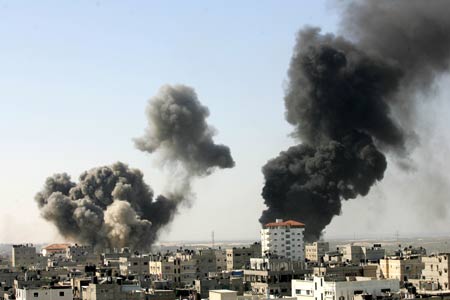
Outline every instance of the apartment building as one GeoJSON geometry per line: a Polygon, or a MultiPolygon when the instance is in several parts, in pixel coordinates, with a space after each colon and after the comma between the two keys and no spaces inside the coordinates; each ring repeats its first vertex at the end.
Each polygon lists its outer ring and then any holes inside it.
{"type": "Polygon", "coordinates": [[[312,262],[320,262],[328,251],[329,251],[329,242],[319,241],[318,242],[310,243],[305,245],[305,259],[312,262]]]}
{"type": "Polygon", "coordinates": [[[27,268],[36,264],[38,256],[37,257],[36,248],[31,244],[20,244],[18,245],[13,245],[12,250],[11,263],[12,261],[12,267],[20,268],[21,267],[25,267],[27,268]]]}
{"type": "Polygon", "coordinates": [[[246,269],[250,264],[250,258],[257,258],[261,257],[261,243],[255,243],[247,247],[226,249],[226,258],[227,270],[232,271],[230,270],[246,269]]]}
{"type": "Polygon", "coordinates": [[[293,220],[283,221],[282,219],[278,219],[274,222],[263,225],[265,226],[261,230],[261,245],[263,254],[274,254],[285,257],[290,259],[304,261],[305,257],[304,250],[304,245],[303,234],[305,226],[304,224],[293,220]]]}
{"type": "Polygon", "coordinates": [[[264,257],[266,258],[252,258],[249,269],[244,270],[244,282],[250,283],[252,295],[253,294],[280,296],[289,296],[291,291],[291,280],[293,279],[304,278],[305,274],[311,273],[309,272],[311,271],[303,269],[303,262],[298,261],[287,258],[264,257]]]}
{"type": "Polygon", "coordinates": [[[437,283],[438,285],[438,289],[445,290],[450,290],[449,283],[450,275],[449,271],[450,267],[450,254],[445,253],[443,254],[434,255],[426,257],[422,257],[422,261],[424,264],[424,268],[422,271],[422,280],[437,283]]]}
{"type": "Polygon", "coordinates": [[[381,259],[379,263],[380,267],[381,277],[389,279],[398,279],[402,283],[406,282],[412,279],[420,279],[422,272],[424,268],[424,264],[420,255],[412,255],[408,256],[392,256],[381,259]]]}

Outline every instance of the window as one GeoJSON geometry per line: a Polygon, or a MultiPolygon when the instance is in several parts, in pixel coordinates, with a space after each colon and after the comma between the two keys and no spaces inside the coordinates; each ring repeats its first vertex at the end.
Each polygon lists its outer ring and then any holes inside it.
{"type": "Polygon", "coordinates": [[[63,297],[64,296],[64,292],[62,291],[60,291],[59,294],[60,297],[63,297]]]}
{"type": "Polygon", "coordinates": [[[38,297],[39,295],[38,291],[37,293],[36,291],[33,295],[35,296],[33,297],[38,297]]]}

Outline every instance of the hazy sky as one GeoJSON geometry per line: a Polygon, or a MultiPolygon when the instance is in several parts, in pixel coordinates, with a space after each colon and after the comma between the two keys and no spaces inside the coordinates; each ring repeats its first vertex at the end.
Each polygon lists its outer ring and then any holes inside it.
{"type": "MultiPolygon", "coordinates": [[[[217,129],[216,141],[230,146],[236,165],[235,169],[219,170],[209,177],[196,180],[194,187],[197,197],[190,207],[184,207],[166,232],[162,233],[161,240],[208,240],[213,229],[216,239],[258,239],[260,226],[258,220],[264,207],[260,194],[263,183],[261,165],[295,142],[288,136],[292,129],[284,119],[283,86],[297,31],[306,24],[320,26],[324,32],[338,32],[338,12],[329,1],[251,1],[0,1],[0,167],[0,242],[45,242],[60,239],[53,225],[41,219],[33,198],[48,176],[60,172],[68,172],[74,181],[83,170],[122,161],[144,172],[146,182],[158,193],[162,192],[169,175],[160,170],[153,157],[135,149],[131,138],[141,136],[146,125],[144,113],[147,101],[164,84],[185,84],[195,88],[201,102],[210,108],[211,116],[207,121],[217,129]]],[[[401,233],[446,233],[450,224],[447,196],[450,190],[447,176],[450,134],[448,125],[450,88],[450,78],[443,78],[432,97],[437,99],[419,106],[418,116],[422,129],[417,132],[421,139],[411,156],[416,170],[405,172],[390,163],[384,180],[374,188],[367,199],[357,199],[345,203],[342,216],[335,218],[326,230],[328,236],[394,235],[397,230],[401,233]],[[437,196],[439,205],[429,208],[426,199],[437,196]],[[433,184],[423,185],[423,177],[436,178],[433,184]]]]}

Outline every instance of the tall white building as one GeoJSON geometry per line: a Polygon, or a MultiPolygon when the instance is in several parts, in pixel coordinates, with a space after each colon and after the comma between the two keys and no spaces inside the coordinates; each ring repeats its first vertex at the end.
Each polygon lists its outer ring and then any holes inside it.
{"type": "Polygon", "coordinates": [[[303,261],[305,257],[304,250],[304,244],[303,235],[305,224],[293,220],[283,221],[282,219],[278,219],[274,222],[265,224],[261,230],[261,247],[263,256],[266,254],[275,254],[279,256],[289,258],[295,260],[299,260],[303,261]]]}

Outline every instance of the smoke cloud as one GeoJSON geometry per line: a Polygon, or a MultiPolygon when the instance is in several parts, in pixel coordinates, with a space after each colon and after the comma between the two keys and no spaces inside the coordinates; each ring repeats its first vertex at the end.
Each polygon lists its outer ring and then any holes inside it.
{"type": "Polygon", "coordinates": [[[292,218],[306,223],[305,236],[306,241],[316,241],[335,215],[339,215],[341,211],[341,201],[367,195],[374,184],[382,179],[387,166],[385,154],[406,155],[411,148],[409,141],[414,134],[414,121],[416,94],[425,94],[432,88],[436,77],[448,70],[450,59],[450,20],[446,13],[450,8],[449,1],[382,1],[353,2],[344,8],[342,30],[345,37],[321,33],[319,28],[306,27],[299,32],[288,72],[288,83],[285,95],[286,120],[295,127],[293,136],[302,143],[289,149],[267,163],[262,169],[265,179],[262,195],[268,208],[263,212],[260,222],[264,224],[277,218],[292,218]]]}
{"type": "Polygon", "coordinates": [[[214,144],[213,138],[215,131],[212,127],[207,124],[206,119],[209,115],[209,109],[200,103],[193,88],[181,85],[169,86],[171,85],[162,86],[157,95],[150,100],[147,109],[147,113],[148,127],[143,137],[135,139],[135,145],[139,150],[152,153],[158,150],[163,156],[163,161],[170,164],[179,163],[185,169],[190,176],[194,175],[199,176],[210,174],[214,168],[231,168],[235,165],[230,153],[230,149],[226,146],[214,144]]]}
{"type": "Polygon", "coordinates": [[[41,211],[42,216],[47,220],[55,224],[60,234],[67,239],[82,243],[104,248],[118,248],[127,246],[136,249],[148,249],[158,236],[159,230],[170,222],[177,210],[177,202],[160,196],[153,200],[153,192],[143,179],[143,175],[138,169],[131,169],[125,164],[118,162],[112,165],[97,168],[84,172],[80,177],[78,183],[72,182],[67,174],[57,174],[47,179],[42,191],[37,194],[35,198],[41,211]]]}
{"type": "Polygon", "coordinates": [[[192,198],[191,183],[195,177],[210,175],[216,168],[232,168],[235,164],[228,146],[215,144],[213,138],[215,131],[206,121],[209,115],[209,109],[200,103],[193,88],[182,85],[166,85],[161,87],[157,95],[150,99],[146,112],[148,125],[143,136],[134,140],[136,148],[142,151],[150,153],[159,152],[161,163],[172,171],[172,179],[168,186],[172,197],[178,198],[180,202],[186,203],[192,198]]]}
{"type": "Polygon", "coordinates": [[[57,174],[47,179],[43,189],[35,197],[43,217],[54,224],[62,236],[70,240],[103,248],[116,248],[125,246],[140,250],[149,249],[158,236],[160,229],[170,223],[176,213],[180,204],[186,202],[191,196],[191,179],[195,176],[205,176],[211,174],[215,168],[232,168],[234,164],[229,148],[223,145],[218,145],[213,142],[214,129],[205,122],[209,114],[208,108],[199,102],[193,89],[185,86],[164,86],[154,98],[150,100],[147,112],[149,125],[144,136],[135,140],[136,146],[143,151],[151,153],[158,151],[162,154],[162,163],[174,167],[166,197],[158,196],[155,200],[152,189],[144,182],[142,173],[136,169],[130,169],[126,164],[119,162],[112,165],[92,169],[83,173],[75,184],[66,173],[57,174]]]}
{"type": "Polygon", "coordinates": [[[153,199],[153,190],[144,182],[142,173],[136,169],[131,169],[125,164],[118,162],[112,165],[97,168],[84,172],[80,177],[78,183],[71,182],[68,174],[57,174],[47,179],[43,190],[37,194],[35,198],[41,211],[43,217],[55,224],[62,236],[81,243],[110,248],[129,246],[135,249],[147,249],[157,237],[160,228],[170,222],[176,211],[177,203],[162,196],[153,199]]]}

